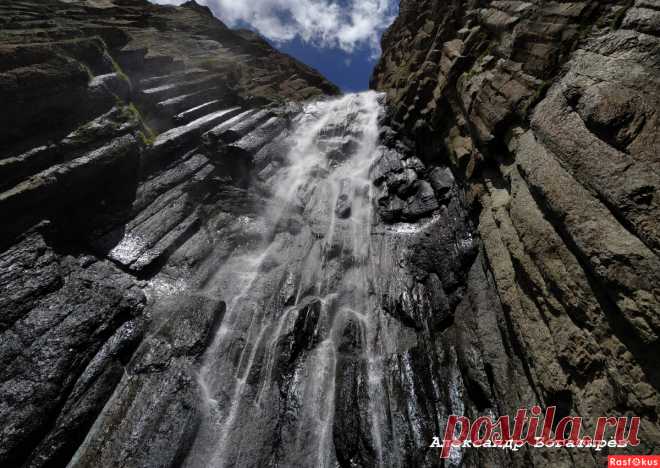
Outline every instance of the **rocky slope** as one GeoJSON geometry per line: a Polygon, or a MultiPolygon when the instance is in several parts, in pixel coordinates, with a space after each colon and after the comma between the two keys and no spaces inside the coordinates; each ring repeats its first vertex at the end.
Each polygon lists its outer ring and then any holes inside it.
{"type": "MultiPolygon", "coordinates": [[[[484,389],[483,405],[496,414],[509,414],[517,406],[556,404],[563,412],[583,416],[593,425],[595,415],[642,415],[642,446],[636,449],[652,454],[660,444],[658,364],[660,315],[660,147],[658,141],[658,110],[660,106],[660,3],[654,0],[558,2],[532,1],[402,0],[400,16],[382,38],[383,56],[373,76],[372,86],[388,94],[390,125],[406,137],[424,162],[450,165],[468,194],[486,262],[502,309],[493,323],[477,320],[477,347],[486,350],[496,322],[510,358],[520,364],[515,374],[501,368],[488,353],[482,354],[489,379],[477,379],[484,389]]],[[[549,456],[553,466],[597,466],[598,456],[581,451],[557,451],[549,456]]],[[[529,451],[524,465],[546,466],[540,451],[529,451]]],[[[475,319],[455,311],[454,323],[475,319]]],[[[475,416],[483,407],[467,411],[475,416]]]]}
{"type": "MultiPolygon", "coordinates": [[[[201,134],[239,114],[256,114],[251,108],[338,93],[336,88],[313,70],[274,49],[255,35],[232,31],[193,1],[178,8],[154,6],[143,0],[58,1],[54,0],[20,1],[0,1],[0,99],[4,105],[0,125],[0,362],[0,420],[0,466],[66,466],[119,383],[133,402],[139,401],[154,420],[172,426],[165,437],[147,428],[145,437],[158,437],[169,445],[150,459],[151,466],[166,466],[178,451],[177,437],[189,437],[197,396],[192,372],[224,310],[222,301],[197,296],[186,297],[185,306],[170,303],[154,306],[144,284],[174,251],[201,230],[206,209],[231,218],[251,203],[240,188],[223,187],[231,172],[237,179],[240,165],[228,167],[196,150],[201,134]],[[170,310],[177,310],[176,318],[169,322],[170,310]]],[[[275,115],[264,111],[239,131],[247,132],[275,115]]]]}
{"type": "Polygon", "coordinates": [[[403,0],[400,15],[383,39],[383,55],[372,84],[387,94],[387,110],[366,179],[333,172],[359,153],[373,96],[303,107],[301,101],[337,94],[337,89],[312,70],[279,53],[251,32],[230,30],[193,1],[179,7],[160,7],[141,0],[0,1],[0,95],[6,111],[0,117],[0,416],[0,465],[14,467],[207,466],[214,455],[228,466],[600,466],[602,454],[586,450],[466,450],[442,463],[429,441],[442,433],[448,414],[514,414],[518,407],[558,405],[560,414],[582,415],[591,429],[596,415],[641,415],[640,452],[658,452],[658,391],[659,267],[657,130],[660,6],[656,0],[562,2],[403,0]],[[288,190],[287,155],[301,138],[305,157],[317,152],[328,166],[311,168],[294,206],[286,209],[274,195],[288,190]],[[374,224],[355,234],[354,220],[373,213],[374,224]],[[254,261],[265,236],[268,249],[254,261]],[[272,207],[285,214],[273,223],[272,207]]]}

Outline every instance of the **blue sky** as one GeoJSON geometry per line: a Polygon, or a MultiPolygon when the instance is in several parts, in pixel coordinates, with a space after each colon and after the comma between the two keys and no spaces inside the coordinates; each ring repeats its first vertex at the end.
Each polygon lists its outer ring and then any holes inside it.
{"type": "MultiPolygon", "coordinates": [[[[398,9],[398,0],[196,0],[201,4],[208,5],[217,17],[231,27],[247,27],[258,32],[274,46],[316,69],[346,92],[366,90],[371,73],[380,53],[380,38],[384,29],[393,21],[398,9]]],[[[150,0],[155,3],[180,4],[185,0],[150,0]]]]}
{"type": "Polygon", "coordinates": [[[272,44],[277,48],[318,70],[328,79],[337,85],[345,92],[361,91],[368,89],[370,76],[377,60],[370,49],[365,46],[356,47],[352,52],[347,52],[339,48],[321,48],[304,42],[299,37],[281,44],[272,44]]]}

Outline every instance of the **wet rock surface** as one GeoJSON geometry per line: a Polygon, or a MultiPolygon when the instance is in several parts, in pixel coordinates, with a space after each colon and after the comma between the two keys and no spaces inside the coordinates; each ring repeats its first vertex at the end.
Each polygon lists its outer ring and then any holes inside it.
{"type": "Polygon", "coordinates": [[[177,466],[185,456],[186,450],[199,425],[200,401],[196,381],[195,371],[199,365],[199,357],[207,346],[224,314],[224,304],[201,297],[188,297],[183,295],[173,299],[160,302],[154,309],[157,324],[156,331],[146,337],[132,358],[107,405],[96,420],[92,429],[78,451],[70,461],[69,466],[85,467],[106,466],[177,466]]]}
{"type": "Polygon", "coordinates": [[[386,94],[366,93],[328,100],[338,90],[314,71],[271,48],[252,32],[230,30],[194,1],[178,7],[155,6],[142,0],[24,1],[0,4],[0,95],[8,110],[0,119],[0,336],[0,465],[17,467],[396,466],[599,466],[601,454],[587,450],[464,450],[442,463],[430,440],[443,433],[448,415],[512,415],[520,407],[557,405],[564,413],[586,417],[636,415],[643,417],[638,452],[657,452],[659,293],[657,172],[658,6],[649,0],[597,2],[402,1],[400,15],[383,39],[383,56],[371,84],[386,94]]]}
{"type": "Polygon", "coordinates": [[[107,262],[91,256],[61,253],[38,231],[27,233],[25,237],[2,254],[3,274],[3,289],[12,293],[3,296],[2,357],[2,388],[3,402],[0,408],[4,420],[1,457],[7,465],[41,466],[66,463],[71,454],[112,392],[143,333],[142,312],[146,302],[144,294],[133,279],[107,262]]]}
{"type": "MultiPolygon", "coordinates": [[[[0,311],[0,413],[4,425],[0,437],[0,465],[33,467],[80,466],[174,466],[182,461],[199,425],[200,401],[197,375],[205,349],[222,319],[223,299],[186,293],[178,287],[190,268],[200,268],[212,240],[204,236],[261,201],[258,195],[237,187],[244,167],[223,152],[205,151],[200,136],[228,119],[256,107],[272,107],[272,103],[337,93],[337,89],[313,70],[274,50],[258,37],[229,29],[193,1],[179,8],[155,6],[143,0],[4,2],[0,6],[0,95],[4,108],[0,138],[0,311]],[[153,280],[162,269],[173,275],[153,280]]],[[[245,128],[242,140],[232,141],[242,153],[251,154],[287,128],[286,117],[245,128]]],[[[228,234],[243,239],[242,231],[228,234]]]]}
{"type": "MultiPolygon", "coordinates": [[[[463,360],[469,378],[466,414],[482,413],[479,395],[498,401],[495,413],[510,414],[513,408],[535,402],[545,407],[555,404],[587,419],[603,414],[642,416],[642,446],[630,450],[641,452],[656,450],[660,440],[658,424],[658,372],[650,357],[658,351],[657,321],[660,316],[657,237],[658,221],[657,115],[659,51],[657,7],[653,2],[490,2],[413,0],[402,2],[400,16],[383,37],[383,57],[374,74],[372,85],[388,94],[389,126],[415,143],[415,151],[427,165],[448,165],[467,193],[469,209],[477,213],[475,232],[481,239],[487,275],[500,301],[492,310],[498,316],[501,342],[517,372],[502,380],[503,366],[494,362],[496,353],[485,353],[483,364],[463,360]],[[502,393],[503,382],[513,380],[515,388],[502,393]],[[476,370],[483,365],[488,370],[485,375],[476,370]]],[[[600,466],[600,455],[585,450],[548,453],[534,449],[521,458],[487,462],[515,466],[600,466]]],[[[464,466],[484,466],[483,451],[464,454],[464,466]]],[[[429,181],[438,192],[447,177],[434,168],[429,181]]],[[[476,327],[483,351],[492,343],[492,332],[476,327]]],[[[462,329],[470,318],[457,312],[451,329],[462,329]]],[[[472,341],[463,337],[457,348],[472,341]]]]}

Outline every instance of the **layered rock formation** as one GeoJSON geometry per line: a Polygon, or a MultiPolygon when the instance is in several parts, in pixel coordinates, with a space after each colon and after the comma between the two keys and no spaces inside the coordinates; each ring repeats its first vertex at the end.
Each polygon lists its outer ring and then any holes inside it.
{"type": "MultiPolygon", "coordinates": [[[[495,414],[510,414],[513,408],[534,403],[559,406],[562,412],[584,416],[592,428],[595,415],[641,415],[641,452],[653,453],[660,442],[657,354],[660,313],[659,194],[658,128],[660,49],[660,2],[639,0],[633,2],[451,1],[403,0],[398,18],[383,37],[383,57],[374,74],[372,86],[387,93],[392,127],[408,138],[424,162],[449,165],[468,193],[489,274],[493,279],[501,309],[494,323],[477,318],[476,345],[489,372],[477,381],[484,387],[482,407],[467,410],[473,416],[487,408],[495,414]],[[501,368],[488,351],[492,335],[503,336],[510,362],[519,362],[515,373],[501,368]]],[[[530,450],[521,466],[599,466],[599,454],[573,450],[548,454],[530,450]]],[[[456,310],[454,323],[475,320],[456,310]]]]}
{"type": "Polygon", "coordinates": [[[654,0],[561,2],[404,0],[399,17],[383,38],[383,56],[372,81],[387,99],[369,95],[326,102],[338,90],[314,71],[276,51],[252,32],[230,30],[194,1],[179,7],[154,6],[143,0],[26,0],[0,3],[0,92],[6,111],[0,118],[0,363],[0,466],[137,466],[599,466],[604,453],[587,450],[455,450],[445,462],[430,445],[433,436],[442,435],[448,414],[511,416],[520,407],[557,405],[559,415],[582,415],[590,431],[597,416],[641,415],[640,452],[657,452],[659,281],[657,128],[660,6],[654,0]],[[377,127],[375,120],[384,101],[388,112],[377,127]]]}
{"type": "MultiPolygon", "coordinates": [[[[41,0],[0,3],[0,95],[3,107],[0,125],[0,289],[0,359],[2,366],[0,385],[0,466],[66,466],[113,393],[127,395],[124,401],[140,407],[139,415],[124,407],[113,418],[142,427],[144,442],[153,448],[130,466],[169,466],[178,455],[177,437],[187,441],[195,425],[197,394],[194,371],[225,309],[221,300],[193,294],[156,304],[146,283],[174,251],[202,229],[207,210],[231,218],[250,204],[250,196],[226,183],[240,171],[240,164],[226,166],[198,151],[201,134],[257,106],[338,93],[336,88],[313,70],[277,51],[255,35],[229,29],[193,1],[180,7],[159,7],[142,0],[73,1],[41,0]]],[[[106,458],[79,462],[91,466],[114,466],[121,457],[113,452],[106,458]]],[[[248,132],[275,115],[265,112],[238,131],[248,132]]],[[[141,451],[134,428],[116,436],[134,438],[132,449],[141,451]]]]}

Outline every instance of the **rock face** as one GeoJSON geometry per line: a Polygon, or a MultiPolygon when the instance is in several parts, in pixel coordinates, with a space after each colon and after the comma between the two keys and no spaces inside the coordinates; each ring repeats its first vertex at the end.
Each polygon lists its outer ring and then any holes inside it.
{"type": "MultiPolygon", "coordinates": [[[[383,56],[372,78],[372,87],[388,93],[389,126],[409,140],[424,163],[449,166],[468,194],[485,263],[501,308],[493,330],[484,319],[476,318],[476,343],[489,374],[476,379],[484,387],[483,400],[466,404],[466,413],[474,417],[486,408],[496,414],[507,414],[517,406],[556,404],[563,412],[582,416],[593,425],[595,415],[641,415],[641,452],[653,452],[660,445],[657,353],[660,312],[659,240],[660,196],[658,129],[660,50],[660,3],[651,1],[618,2],[464,1],[402,0],[400,16],[382,38],[383,56]],[[518,363],[515,373],[506,372],[492,360],[502,360],[502,353],[487,352],[494,335],[503,342],[510,363],[518,363]],[[501,386],[513,384],[515,391],[501,392],[501,386]]],[[[545,453],[535,450],[511,461],[522,466],[599,466],[599,454],[581,451],[545,453]]],[[[475,320],[458,309],[450,333],[475,320]]]]}
{"type": "Polygon", "coordinates": [[[379,91],[330,99],[338,90],[313,70],[276,51],[252,32],[230,30],[193,0],[178,7],[156,6],[141,0],[26,0],[0,3],[0,95],[6,110],[0,123],[0,466],[22,467],[417,466],[601,467],[603,453],[582,449],[456,450],[443,462],[431,439],[443,434],[448,415],[513,415],[519,407],[557,406],[559,415],[582,415],[590,432],[598,416],[641,416],[639,453],[656,453],[660,442],[657,359],[660,324],[660,285],[657,130],[660,4],[651,0],[595,2],[403,0],[400,15],[383,38],[383,55],[371,83],[379,91]]]}
{"type": "MultiPolygon", "coordinates": [[[[230,218],[248,207],[250,194],[227,183],[237,164],[204,153],[201,134],[256,106],[336,94],[338,90],[313,70],[280,53],[256,36],[229,29],[193,1],[179,7],[159,7],[142,0],[36,1],[0,3],[0,99],[3,104],[0,137],[0,370],[0,466],[66,467],[82,443],[96,450],[92,460],[83,452],[74,460],[80,466],[173,466],[183,457],[198,424],[198,388],[195,378],[202,356],[225,311],[222,299],[191,293],[172,295],[190,257],[175,262],[173,282],[149,281],[179,247],[201,230],[209,212],[230,218]],[[109,430],[114,436],[97,438],[109,430]]],[[[232,142],[251,152],[275,129],[275,112],[265,111],[251,125],[240,127],[245,134],[257,127],[264,129],[255,139],[232,142]]],[[[203,257],[205,246],[200,244],[197,258],[203,257]]]]}

